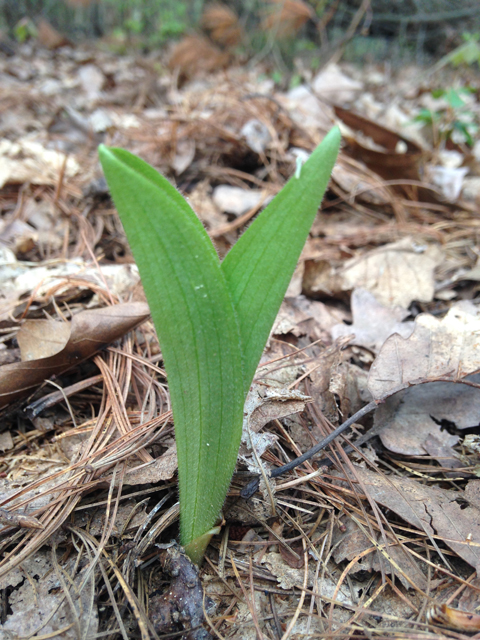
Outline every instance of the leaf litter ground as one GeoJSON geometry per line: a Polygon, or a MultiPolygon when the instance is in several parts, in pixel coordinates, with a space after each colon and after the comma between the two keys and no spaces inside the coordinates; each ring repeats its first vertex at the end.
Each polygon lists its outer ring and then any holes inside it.
{"type": "Polygon", "coordinates": [[[277,91],[262,68],[232,67],[218,75],[196,76],[180,88],[159,57],[120,57],[89,48],[63,48],[54,53],[26,44],[13,57],[1,59],[0,231],[1,333],[0,581],[3,590],[0,636],[100,637],[207,637],[250,638],[354,637],[459,638],[478,629],[480,521],[478,377],[478,253],[479,153],[457,145],[444,151],[433,147],[429,131],[411,123],[439,79],[407,67],[392,78],[385,70],[333,65],[313,80],[287,92],[277,91]],[[341,125],[345,142],[328,191],[279,314],[250,392],[238,465],[223,513],[225,524],[198,573],[172,541],[177,535],[176,453],[166,377],[136,269],[97,162],[96,145],[101,142],[129,148],[170,177],[190,201],[223,256],[254,217],[295,170],[297,160],[313,149],[335,121],[341,125]],[[375,413],[359,421],[321,453],[273,481],[268,473],[307,451],[373,399],[379,403],[375,413]],[[458,157],[471,171],[452,196],[451,181],[458,157]],[[260,489],[247,501],[239,494],[254,475],[261,475],[260,489]],[[429,182],[435,168],[443,168],[444,182],[429,182]],[[328,81],[328,101],[322,100],[322,82],[328,81]]]}

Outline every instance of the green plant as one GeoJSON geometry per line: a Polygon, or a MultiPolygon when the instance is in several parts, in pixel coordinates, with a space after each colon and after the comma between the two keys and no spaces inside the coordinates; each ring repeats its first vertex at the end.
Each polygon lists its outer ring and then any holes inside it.
{"type": "Polygon", "coordinates": [[[140,272],[161,347],[168,379],[174,419],[178,459],[181,540],[191,558],[198,563],[211,537],[217,530],[214,526],[221,510],[235,466],[242,430],[244,401],[273,323],[324,193],[340,144],[340,131],[335,127],[304,165],[241,237],[221,263],[203,225],[178,191],[148,164],[124,150],[100,146],[99,153],[106,178],[140,272]]]}
{"type": "Polygon", "coordinates": [[[432,128],[434,142],[444,142],[448,140],[465,143],[471,147],[474,145],[474,136],[478,130],[478,126],[475,120],[475,114],[469,110],[466,102],[462,96],[466,96],[476,91],[468,87],[461,87],[457,89],[439,89],[431,92],[432,97],[439,99],[443,98],[446,102],[447,106],[438,110],[422,109],[414,119],[415,122],[420,122],[432,128]]]}
{"type": "Polygon", "coordinates": [[[38,33],[34,23],[30,18],[26,17],[20,20],[16,25],[14,29],[14,34],[17,41],[21,44],[25,42],[30,38],[36,38],[38,33]]]}
{"type": "Polygon", "coordinates": [[[462,34],[462,38],[465,42],[454,49],[454,50],[444,56],[432,67],[431,72],[437,71],[447,65],[458,67],[462,65],[470,66],[476,63],[480,65],[480,33],[471,33],[467,32],[462,34]]]}

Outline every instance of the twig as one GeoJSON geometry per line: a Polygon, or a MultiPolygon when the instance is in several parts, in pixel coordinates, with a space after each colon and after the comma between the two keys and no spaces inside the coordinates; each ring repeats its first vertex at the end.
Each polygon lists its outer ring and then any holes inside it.
{"type": "MultiPolygon", "coordinates": [[[[324,439],[301,456],[286,464],[271,471],[270,477],[275,478],[293,469],[311,458],[317,453],[327,447],[331,442],[345,431],[354,423],[378,407],[378,401],[373,400],[348,419],[324,439]]],[[[247,499],[254,495],[258,488],[259,484],[259,477],[257,476],[246,485],[240,492],[241,497],[247,499]]],[[[371,436],[368,432],[365,436],[371,436]]]]}

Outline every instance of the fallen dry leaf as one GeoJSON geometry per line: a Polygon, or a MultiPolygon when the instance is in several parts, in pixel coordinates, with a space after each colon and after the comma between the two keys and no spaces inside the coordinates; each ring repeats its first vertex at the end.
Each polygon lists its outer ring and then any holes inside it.
{"type": "MultiPolygon", "coordinates": [[[[124,486],[144,485],[152,483],[157,483],[171,479],[177,470],[178,465],[176,447],[175,442],[158,458],[149,464],[142,464],[137,470],[138,460],[131,460],[131,468],[127,467],[123,482],[124,486]]],[[[112,474],[108,473],[105,477],[106,483],[111,480],[112,474]]]]}
{"type": "Polygon", "coordinates": [[[480,329],[480,317],[477,308],[470,301],[461,301],[450,308],[445,317],[440,320],[429,314],[421,314],[416,318],[414,331],[408,340],[394,334],[387,339],[370,369],[368,386],[375,400],[384,398],[394,390],[399,390],[407,387],[414,383],[433,381],[439,378],[456,381],[480,370],[480,343],[478,336],[480,329]]]}
{"type": "Polygon", "coordinates": [[[191,206],[210,232],[225,226],[228,222],[228,217],[218,209],[213,200],[210,193],[211,189],[209,183],[206,179],[197,183],[189,194],[188,201],[191,206]]]}
{"type": "MultiPolygon", "coordinates": [[[[264,425],[273,420],[282,418],[289,415],[303,411],[305,407],[305,403],[311,401],[310,397],[305,395],[298,391],[285,388],[264,387],[263,385],[253,384],[247,397],[244,409],[244,424],[247,420],[249,429],[254,432],[258,432],[264,425]]],[[[246,425],[244,433],[249,431],[246,425]]]]}
{"type": "MultiPolygon", "coordinates": [[[[408,590],[415,584],[423,591],[427,586],[427,580],[413,557],[405,551],[403,547],[394,542],[385,549],[387,555],[382,555],[381,551],[376,550],[372,542],[352,519],[347,519],[345,532],[336,531],[333,540],[334,551],[333,556],[337,564],[346,559],[351,560],[368,549],[374,549],[372,553],[362,556],[352,568],[350,573],[354,574],[360,571],[379,571],[383,568],[386,573],[396,576],[408,590]],[[388,560],[387,556],[393,559],[393,564],[388,560]]],[[[379,545],[383,545],[383,538],[377,534],[374,539],[379,545]]]]}
{"type": "Polygon", "coordinates": [[[354,323],[350,325],[342,324],[335,325],[332,329],[332,338],[335,339],[353,334],[354,338],[349,343],[355,345],[362,346],[377,353],[385,341],[389,336],[395,333],[407,339],[413,330],[413,322],[401,322],[410,314],[407,310],[399,306],[389,307],[379,303],[372,293],[364,289],[359,288],[354,290],[351,297],[351,306],[354,323]]]}
{"type": "Polygon", "coordinates": [[[35,245],[38,239],[38,232],[29,224],[23,220],[15,219],[12,222],[2,225],[0,221],[0,244],[11,249],[16,255],[19,251],[24,253],[32,249],[35,245]]]}
{"type": "Polygon", "coordinates": [[[83,90],[85,92],[87,99],[92,103],[101,96],[101,92],[105,83],[106,79],[102,71],[94,64],[86,64],[88,65],[81,66],[78,72],[79,79],[83,90]]]}
{"type": "Polygon", "coordinates": [[[65,640],[76,639],[80,636],[94,638],[98,630],[99,619],[96,604],[91,601],[92,582],[96,579],[93,571],[88,578],[89,566],[81,568],[76,565],[74,556],[60,567],[61,575],[56,571],[53,563],[49,557],[51,552],[39,551],[22,562],[22,567],[9,572],[2,582],[7,586],[11,585],[17,587],[8,595],[9,613],[5,621],[0,627],[1,638],[8,638],[17,636],[30,637],[37,634],[52,638],[61,638],[65,640]],[[70,587],[70,597],[66,600],[63,586],[66,582],[70,587]],[[82,584],[85,577],[86,583],[82,584]]]}
{"type": "Polygon", "coordinates": [[[62,170],[66,177],[72,177],[78,173],[80,169],[78,162],[71,156],[67,158],[63,153],[51,149],[47,149],[39,142],[26,136],[13,142],[5,139],[0,142],[0,189],[6,184],[28,182],[33,184],[50,185],[56,185],[62,170]]]}
{"type": "Polygon", "coordinates": [[[365,167],[353,160],[341,156],[332,171],[332,179],[351,200],[358,200],[380,206],[384,206],[389,204],[391,200],[391,196],[388,190],[378,178],[377,176],[372,176],[370,172],[365,167]]]}
{"type": "MultiPolygon", "coordinates": [[[[118,505],[115,515],[115,521],[113,525],[111,537],[121,537],[127,535],[131,532],[136,532],[136,529],[144,524],[148,517],[147,510],[147,506],[149,499],[147,498],[140,504],[132,500],[127,500],[118,505]]],[[[99,505],[94,507],[76,509],[73,515],[74,526],[83,527],[88,526],[90,535],[95,536],[101,536],[109,525],[106,519],[106,510],[99,505]]]]}
{"type": "Polygon", "coordinates": [[[260,190],[253,190],[245,189],[228,185],[219,185],[214,189],[212,197],[215,204],[222,212],[233,214],[236,216],[242,215],[251,209],[258,207],[262,205],[266,206],[272,198],[264,192],[260,190]]]}
{"type": "Polygon", "coordinates": [[[459,504],[465,500],[464,493],[425,485],[406,477],[386,476],[355,466],[355,473],[364,484],[370,497],[380,504],[393,511],[407,522],[431,536],[436,534],[456,553],[479,572],[480,568],[480,509],[472,504],[459,504]]]}
{"type": "MultiPolygon", "coordinates": [[[[416,385],[392,396],[379,406],[375,413],[375,424],[384,425],[380,433],[380,437],[385,447],[394,452],[406,455],[426,455],[435,443],[428,440],[432,435],[437,443],[450,448],[459,442],[459,437],[441,429],[440,425],[442,421],[453,422],[458,430],[477,426],[480,413],[480,395],[477,389],[462,384],[446,382],[434,382],[424,385],[416,385]]],[[[480,383],[480,376],[470,376],[469,380],[474,383],[480,383]]]]}
{"type": "Polygon", "coordinates": [[[389,180],[396,179],[419,179],[419,167],[424,157],[424,153],[419,145],[405,138],[373,121],[335,105],[335,113],[345,125],[356,133],[346,130],[342,131],[344,139],[347,144],[347,150],[355,158],[359,159],[379,175],[389,180]]]}
{"type": "Polygon", "coordinates": [[[341,103],[350,102],[359,96],[364,89],[364,84],[352,79],[344,73],[336,63],[330,63],[317,74],[312,82],[312,87],[315,93],[322,98],[330,102],[341,103]]]}
{"type": "MultiPolygon", "coordinates": [[[[336,374],[344,357],[344,355],[341,350],[342,343],[339,341],[323,351],[317,360],[309,375],[310,383],[309,392],[315,400],[315,404],[325,417],[333,423],[336,423],[339,417],[339,408],[335,393],[343,396],[342,382],[347,385],[347,374],[338,376],[336,374]]],[[[347,340],[343,339],[344,345],[347,340]]]]}
{"type": "Polygon", "coordinates": [[[307,402],[312,399],[298,391],[285,388],[266,387],[254,383],[251,388],[246,400],[244,410],[244,419],[241,448],[238,455],[253,473],[259,473],[256,457],[260,457],[277,439],[276,435],[270,432],[258,433],[268,422],[278,419],[303,411],[307,402]],[[257,456],[251,455],[254,448],[257,456]]]}
{"type": "Polygon", "coordinates": [[[294,383],[303,371],[304,355],[301,358],[295,357],[295,351],[289,343],[274,339],[269,341],[263,354],[255,376],[255,381],[261,381],[269,386],[276,387],[285,388],[294,383]]]}
{"type": "MultiPolygon", "coordinates": [[[[277,580],[279,588],[288,590],[295,587],[302,588],[304,582],[305,572],[304,568],[298,569],[289,566],[283,559],[279,552],[268,552],[262,557],[261,564],[267,567],[277,580]]],[[[321,579],[315,580],[315,573],[310,564],[307,580],[307,586],[315,586],[315,592],[328,598],[330,598],[336,593],[336,601],[345,603],[349,605],[353,604],[352,599],[352,592],[346,584],[341,585],[340,589],[336,592],[336,581],[327,575],[321,579]]],[[[360,584],[354,579],[352,579],[352,587],[356,588],[361,588],[360,584]]]]}
{"type": "Polygon", "coordinates": [[[67,38],[53,27],[46,19],[42,18],[38,23],[37,28],[37,37],[39,44],[51,50],[58,49],[59,47],[71,44],[67,38]]]}
{"type": "Polygon", "coordinates": [[[246,143],[251,150],[259,154],[265,152],[272,139],[271,134],[265,123],[255,118],[247,121],[242,127],[240,131],[241,136],[244,138],[246,143]]]}
{"type": "MultiPolygon", "coordinates": [[[[114,341],[146,320],[149,316],[149,309],[147,303],[127,303],[105,308],[83,311],[74,316],[70,326],[70,331],[68,336],[62,323],[57,323],[59,330],[64,332],[65,343],[63,347],[58,343],[50,339],[48,348],[53,350],[54,355],[33,360],[5,365],[0,368],[0,407],[31,393],[34,388],[53,375],[57,375],[87,359],[110,343],[114,341]]],[[[28,326],[32,327],[31,321],[28,326]]],[[[42,339],[41,334],[38,339],[42,339]]]]}
{"type": "Polygon", "coordinates": [[[318,138],[319,131],[325,132],[329,130],[334,116],[332,107],[321,101],[313,92],[310,86],[303,84],[292,89],[286,94],[279,94],[279,101],[285,105],[293,121],[308,132],[314,140],[318,138]]]}
{"type": "Polygon", "coordinates": [[[71,333],[70,323],[57,321],[50,318],[49,319],[27,320],[23,323],[17,335],[17,339],[20,349],[22,361],[26,361],[46,358],[55,354],[62,350],[66,345],[71,333]]]}
{"type": "Polygon", "coordinates": [[[203,74],[216,71],[227,66],[230,59],[230,54],[222,51],[207,39],[199,35],[190,35],[185,37],[177,43],[172,51],[168,64],[169,68],[178,72],[179,78],[183,80],[194,76],[199,73],[203,74]]]}
{"type": "MultiPolygon", "coordinates": [[[[272,329],[272,335],[284,335],[290,333],[298,337],[306,334],[312,341],[322,338],[326,343],[330,343],[330,336],[332,328],[339,323],[350,318],[349,314],[338,308],[330,307],[322,302],[311,300],[301,294],[294,297],[286,297],[281,306],[272,329]]],[[[291,282],[295,279],[296,271],[291,282]]],[[[298,271],[302,273],[304,269],[298,271]]]]}
{"type": "Polygon", "coordinates": [[[427,302],[432,301],[434,294],[434,269],[440,262],[443,254],[437,245],[420,245],[411,238],[405,238],[400,241],[382,246],[359,257],[348,260],[338,274],[341,279],[341,290],[350,290],[359,287],[363,288],[373,293],[378,301],[387,306],[399,306],[407,309],[412,301],[427,302]]]}
{"type": "Polygon", "coordinates": [[[272,335],[285,335],[290,333],[297,337],[306,334],[306,324],[310,317],[306,312],[301,309],[297,303],[297,298],[293,299],[285,299],[282,303],[276,318],[272,330],[272,335]]]}
{"type": "Polygon", "coordinates": [[[185,138],[178,141],[175,154],[171,162],[171,165],[177,175],[181,174],[190,166],[194,159],[196,150],[196,145],[194,140],[185,138]]]}
{"type": "Polygon", "coordinates": [[[339,399],[337,401],[343,415],[352,415],[358,411],[366,404],[370,402],[372,398],[367,386],[368,378],[368,372],[361,368],[347,361],[343,361],[331,369],[330,375],[329,392],[339,399]]]}
{"type": "Polygon", "coordinates": [[[0,434],[0,451],[3,452],[13,448],[14,445],[12,435],[10,431],[4,431],[4,432],[0,434]]]}

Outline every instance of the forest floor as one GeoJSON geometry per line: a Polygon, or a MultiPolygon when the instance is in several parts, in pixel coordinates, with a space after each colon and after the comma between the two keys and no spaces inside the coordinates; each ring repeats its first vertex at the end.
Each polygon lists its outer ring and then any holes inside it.
{"type": "Polygon", "coordinates": [[[28,43],[0,59],[0,394],[2,413],[0,440],[0,638],[274,638],[463,638],[480,631],[480,393],[480,311],[480,143],[475,138],[480,112],[480,75],[473,70],[433,72],[415,67],[331,65],[290,90],[279,90],[263,66],[235,66],[179,84],[179,74],[168,72],[161,55],[118,55],[87,46],[50,51],[28,43]],[[223,530],[210,544],[198,577],[176,545],[178,517],[174,431],[162,358],[137,271],[99,166],[96,146],[102,142],[135,152],[171,179],[188,199],[223,257],[255,215],[266,205],[335,123],[342,128],[343,146],[328,189],[280,311],[247,400],[247,423],[256,438],[245,436],[225,509],[223,530]],[[374,399],[378,406],[322,452],[244,500],[240,491],[256,473],[277,468],[311,448],[374,399]],[[192,599],[188,612],[178,604],[183,596],[192,599]]]}

